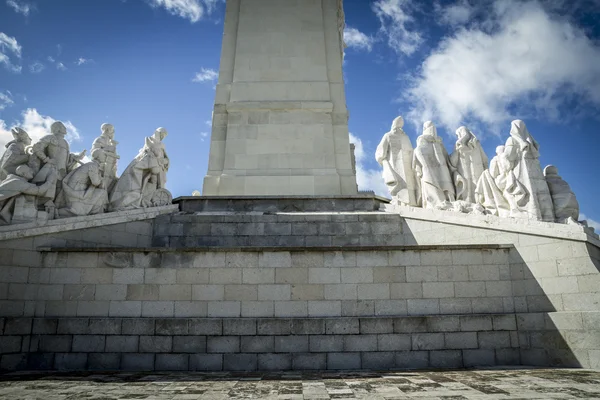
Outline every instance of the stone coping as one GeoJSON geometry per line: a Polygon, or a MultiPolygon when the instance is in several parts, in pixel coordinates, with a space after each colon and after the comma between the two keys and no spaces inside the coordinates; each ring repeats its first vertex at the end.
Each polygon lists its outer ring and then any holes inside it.
{"type": "Polygon", "coordinates": [[[177,212],[179,207],[175,205],[106,213],[96,215],[66,218],[51,220],[41,223],[36,222],[32,223],[9,225],[0,227],[0,241],[23,238],[33,236],[56,233],[67,231],[97,227],[149,219],[154,218],[159,215],[177,212]]]}
{"type": "Polygon", "coordinates": [[[578,241],[588,242],[600,248],[600,240],[597,234],[590,232],[590,229],[580,225],[570,225],[539,221],[513,218],[502,218],[491,215],[474,215],[448,211],[425,209],[412,207],[392,206],[386,205],[386,212],[398,214],[403,218],[477,228],[533,235],[554,238],[578,241]]]}
{"type": "Polygon", "coordinates": [[[463,245],[419,245],[397,246],[315,246],[293,247],[271,246],[225,247],[213,247],[209,246],[203,247],[179,248],[150,247],[146,248],[108,247],[71,248],[59,247],[39,247],[37,250],[41,252],[95,252],[102,253],[109,252],[132,253],[148,252],[159,253],[202,252],[321,252],[376,251],[416,251],[471,250],[499,250],[504,249],[509,250],[515,247],[513,245],[503,244],[467,244],[463,245]]]}
{"type": "Polygon", "coordinates": [[[306,200],[365,200],[374,199],[386,203],[391,203],[391,200],[387,198],[373,194],[365,193],[360,193],[356,195],[295,195],[267,196],[269,195],[261,196],[248,196],[244,195],[234,196],[181,196],[174,199],[173,203],[177,203],[183,200],[229,200],[233,201],[240,200],[306,200]]]}
{"type": "Polygon", "coordinates": [[[226,107],[228,112],[233,112],[261,110],[279,111],[292,110],[300,110],[317,112],[330,113],[333,111],[334,105],[332,102],[324,101],[239,101],[237,102],[229,102],[226,107]]]}

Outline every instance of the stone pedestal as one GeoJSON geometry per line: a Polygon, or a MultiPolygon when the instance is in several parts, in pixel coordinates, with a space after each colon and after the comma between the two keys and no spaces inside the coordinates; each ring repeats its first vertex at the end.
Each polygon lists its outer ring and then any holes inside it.
{"type": "Polygon", "coordinates": [[[340,0],[228,0],[227,4],[221,62],[215,102],[208,173],[204,180],[203,195],[357,195],[356,180],[352,165],[342,67],[343,48],[343,10],[340,0]]]}

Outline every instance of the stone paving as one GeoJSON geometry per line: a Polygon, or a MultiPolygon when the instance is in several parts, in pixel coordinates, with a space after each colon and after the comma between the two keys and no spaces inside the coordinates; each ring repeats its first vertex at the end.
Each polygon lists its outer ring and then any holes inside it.
{"type": "Polygon", "coordinates": [[[285,399],[289,400],[352,399],[442,399],[447,400],[530,399],[600,399],[600,371],[557,369],[494,369],[415,372],[377,372],[243,373],[112,373],[17,373],[0,375],[0,400],[73,400],[77,399],[96,400],[119,400],[132,399],[155,400],[232,399],[285,399]]]}

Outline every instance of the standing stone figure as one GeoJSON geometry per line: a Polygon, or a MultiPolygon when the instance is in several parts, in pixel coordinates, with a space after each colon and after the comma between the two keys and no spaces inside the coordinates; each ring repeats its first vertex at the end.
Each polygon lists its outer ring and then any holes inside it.
{"type": "Polygon", "coordinates": [[[146,138],[144,146],[122,174],[112,192],[110,198],[110,210],[115,211],[170,204],[172,197],[165,188],[166,176],[169,166],[169,159],[162,141],[167,135],[166,129],[158,127],[153,136],[146,138]]]}
{"type": "Polygon", "coordinates": [[[62,186],[62,190],[59,194],[56,201],[57,217],[83,216],[99,214],[104,212],[108,203],[108,195],[106,190],[102,171],[106,162],[106,158],[102,150],[97,150],[92,153],[93,157],[93,161],[86,163],[70,172],[63,180],[62,186]]]}
{"type": "Polygon", "coordinates": [[[71,154],[69,145],[65,138],[67,131],[65,126],[62,122],[58,121],[51,124],[51,134],[43,137],[33,145],[33,155],[35,156],[32,161],[34,168],[35,175],[32,182],[37,183],[46,182],[52,171],[55,170],[57,177],[57,188],[51,189],[46,193],[47,200],[53,201],[60,190],[60,186],[63,178],[73,169],[78,165],[85,155],[86,151],[76,154],[71,154]]]}
{"type": "Polygon", "coordinates": [[[449,159],[441,138],[437,137],[437,131],[432,121],[426,121],[423,128],[423,133],[417,140],[417,146],[414,151],[413,166],[419,186],[420,202],[424,208],[430,208],[447,209],[452,205],[449,203],[455,201],[455,190],[450,172],[449,159]]]}
{"type": "Polygon", "coordinates": [[[544,168],[544,173],[552,199],[554,207],[555,221],[561,223],[577,223],[579,216],[579,204],[574,193],[571,189],[569,184],[558,175],[558,170],[554,165],[549,165],[544,168]]]}
{"type": "Polygon", "coordinates": [[[11,133],[14,139],[5,145],[6,149],[1,158],[0,159],[0,182],[7,178],[8,174],[15,174],[18,166],[27,164],[29,160],[29,154],[27,149],[31,144],[31,139],[26,131],[20,128],[12,128],[11,133]]]}
{"type": "Polygon", "coordinates": [[[476,203],[475,191],[478,181],[484,170],[487,170],[488,158],[479,141],[471,131],[463,125],[455,131],[458,138],[455,144],[455,150],[450,156],[450,162],[456,170],[454,181],[456,188],[456,199],[471,203],[476,203]]]}
{"type": "Polygon", "coordinates": [[[528,131],[523,121],[519,120],[514,120],[511,125],[510,136],[505,144],[507,158],[511,163],[511,167],[515,177],[522,184],[529,194],[529,198],[525,206],[520,209],[528,218],[551,222],[555,222],[553,204],[546,180],[543,174],[539,160],[539,145],[534,139],[528,131]]]}
{"type": "Polygon", "coordinates": [[[403,130],[404,121],[402,117],[397,117],[393,122],[392,127],[390,132],[386,133],[378,146],[376,152],[376,160],[383,168],[383,177],[392,197],[392,202],[396,204],[410,206],[417,206],[417,186],[412,168],[413,152],[413,148],[410,139],[403,130]]]}
{"type": "Polygon", "coordinates": [[[94,152],[101,150],[106,161],[104,161],[102,168],[103,174],[103,178],[105,182],[105,187],[109,192],[116,182],[117,162],[120,157],[115,150],[118,142],[114,140],[114,136],[115,132],[113,124],[106,123],[101,125],[101,135],[93,141],[91,153],[93,159],[94,157],[94,152]]]}

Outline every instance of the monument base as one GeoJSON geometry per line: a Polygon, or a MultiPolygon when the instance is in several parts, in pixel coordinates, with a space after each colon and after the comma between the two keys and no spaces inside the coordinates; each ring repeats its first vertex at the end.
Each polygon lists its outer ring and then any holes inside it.
{"type": "Polygon", "coordinates": [[[187,213],[212,212],[311,212],[378,211],[383,204],[388,204],[391,200],[369,193],[349,196],[201,196],[177,197],[173,202],[180,205],[180,211],[187,213]]]}

